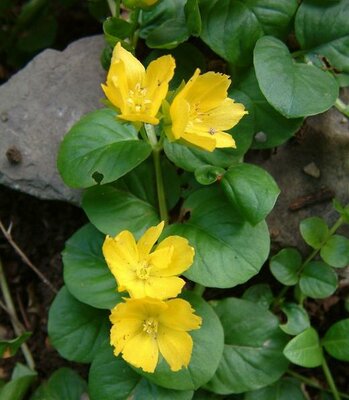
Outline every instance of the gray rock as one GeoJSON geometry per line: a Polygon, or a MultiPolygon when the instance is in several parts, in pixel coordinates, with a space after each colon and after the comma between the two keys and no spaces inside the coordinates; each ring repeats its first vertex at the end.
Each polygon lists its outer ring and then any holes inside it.
{"type": "Polygon", "coordinates": [[[322,216],[331,226],[339,216],[332,206],[331,197],[335,196],[342,204],[349,204],[349,122],[347,118],[343,124],[343,115],[333,108],[325,113],[307,119],[298,136],[279,148],[266,159],[264,154],[260,152],[254,153],[246,160],[258,164],[269,172],[275,179],[281,189],[281,193],[275,207],[268,218],[268,222],[275,250],[288,246],[298,247],[305,252],[309,251],[299,233],[299,224],[301,220],[311,216],[322,216]],[[303,167],[315,163],[321,174],[315,177],[305,173],[303,167]],[[309,199],[311,204],[306,204],[309,199]]]}
{"type": "Polygon", "coordinates": [[[0,87],[0,183],[43,199],[64,200],[79,204],[80,192],[69,188],[62,181],[57,170],[56,163],[58,147],[64,135],[81,116],[102,106],[100,99],[104,97],[100,85],[105,79],[105,73],[100,64],[100,55],[104,45],[103,36],[95,36],[79,40],[71,44],[62,52],[50,49],[44,51],[36,57],[22,70],[0,87]]]}

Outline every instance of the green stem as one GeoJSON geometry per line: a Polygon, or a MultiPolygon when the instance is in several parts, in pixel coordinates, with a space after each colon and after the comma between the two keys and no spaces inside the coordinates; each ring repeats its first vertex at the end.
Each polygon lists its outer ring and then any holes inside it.
{"type": "Polygon", "coordinates": [[[349,118],[349,105],[346,104],[340,99],[338,97],[334,105],[337,109],[339,111],[347,117],[349,118]]]}
{"type": "MultiPolygon", "coordinates": [[[[7,282],[4,270],[0,259],[0,285],[6,306],[6,309],[10,317],[13,328],[17,336],[21,336],[25,331],[23,327],[18,318],[16,311],[7,282]]],[[[20,346],[28,366],[33,370],[35,370],[35,364],[31,353],[26,343],[24,343],[20,346]]]]}
{"type": "Polygon", "coordinates": [[[165,224],[167,224],[169,220],[165,193],[163,177],[161,167],[160,156],[162,149],[162,140],[158,141],[155,131],[154,126],[150,124],[144,124],[145,131],[147,135],[149,142],[153,149],[153,158],[155,170],[156,178],[157,192],[159,211],[161,220],[165,221],[165,224]]]}
{"type": "Polygon", "coordinates": [[[136,9],[131,13],[130,19],[133,26],[129,38],[130,36],[130,41],[133,48],[136,49],[137,43],[138,43],[139,33],[139,24],[140,8],[136,9]]]}
{"type": "Polygon", "coordinates": [[[328,384],[335,399],[336,400],[341,400],[341,397],[339,393],[332,375],[327,363],[325,357],[323,357],[322,367],[328,384]]]}
{"type": "Polygon", "coordinates": [[[196,283],[193,289],[193,292],[201,297],[202,297],[204,292],[206,288],[206,287],[198,283],[196,283]]]}
{"type": "Polygon", "coordinates": [[[120,13],[120,0],[107,0],[108,5],[110,12],[113,18],[114,17],[119,17],[120,13]]]}
{"type": "MultiPolygon", "coordinates": [[[[317,383],[311,379],[304,377],[301,375],[293,371],[289,370],[288,369],[287,374],[296,379],[303,382],[304,383],[308,386],[312,387],[321,391],[327,392],[328,393],[332,393],[332,391],[327,389],[325,389],[322,387],[317,383]]],[[[349,395],[342,393],[338,392],[342,399],[349,399],[349,395]]]]}

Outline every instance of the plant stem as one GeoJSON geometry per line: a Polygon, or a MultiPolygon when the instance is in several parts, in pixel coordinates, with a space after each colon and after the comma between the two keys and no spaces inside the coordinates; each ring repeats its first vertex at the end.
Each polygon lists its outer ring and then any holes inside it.
{"type": "Polygon", "coordinates": [[[129,37],[130,39],[131,45],[135,50],[138,42],[139,34],[139,25],[140,9],[138,8],[131,13],[130,18],[132,25],[133,25],[132,30],[129,37]]]}
{"type": "Polygon", "coordinates": [[[337,109],[339,111],[347,117],[349,118],[349,105],[345,104],[340,98],[337,98],[335,103],[334,105],[337,109]]]}
{"type": "MultiPolygon", "coordinates": [[[[11,296],[2,264],[0,259],[0,285],[6,306],[7,311],[10,317],[13,328],[17,336],[21,336],[25,331],[23,327],[18,318],[14,304],[11,296]]],[[[33,370],[35,370],[35,364],[31,353],[26,343],[21,344],[21,349],[28,366],[33,370]]]]}
{"type": "MultiPolygon", "coordinates": [[[[293,371],[289,370],[288,369],[287,374],[304,383],[308,386],[312,387],[321,391],[327,392],[328,393],[332,393],[331,390],[325,389],[321,387],[321,386],[311,379],[309,378],[304,377],[301,375],[293,371]]],[[[349,399],[349,395],[342,393],[338,392],[342,399],[349,399]]]]}
{"type": "Polygon", "coordinates": [[[206,287],[198,283],[196,283],[193,289],[193,292],[198,295],[202,297],[204,292],[206,288],[206,287]]]}
{"type": "Polygon", "coordinates": [[[339,393],[337,388],[330,370],[326,361],[325,357],[323,357],[322,367],[328,384],[335,399],[336,400],[341,400],[341,397],[339,393]]]}
{"type": "Polygon", "coordinates": [[[169,220],[165,193],[163,177],[162,173],[160,160],[160,156],[162,149],[162,140],[158,141],[155,131],[154,126],[150,124],[145,124],[144,126],[146,134],[153,149],[153,158],[155,170],[156,178],[157,192],[159,211],[161,220],[165,221],[165,224],[167,224],[169,220]]]}

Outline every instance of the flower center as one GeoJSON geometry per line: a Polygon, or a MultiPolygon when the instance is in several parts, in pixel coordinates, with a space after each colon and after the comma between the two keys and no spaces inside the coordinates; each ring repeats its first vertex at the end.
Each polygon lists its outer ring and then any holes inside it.
{"type": "Polygon", "coordinates": [[[136,272],[137,277],[143,280],[149,279],[151,267],[146,261],[143,261],[138,264],[136,272]]]}
{"type": "Polygon", "coordinates": [[[157,336],[158,324],[157,320],[156,320],[153,318],[148,318],[148,319],[143,321],[143,331],[152,336],[155,338],[157,336]]]}
{"type": "Polygon", "coordinates": [[[137,83],[133,89],[133,90],[130,89],[128,94],[129,96],[127,99],[127,103],[129,107],[130,113],[144,113],[148,111],[150,107],[151,101],[146,97],[147,95],[147,88],[142,87],[140,83],[137,83]]]}

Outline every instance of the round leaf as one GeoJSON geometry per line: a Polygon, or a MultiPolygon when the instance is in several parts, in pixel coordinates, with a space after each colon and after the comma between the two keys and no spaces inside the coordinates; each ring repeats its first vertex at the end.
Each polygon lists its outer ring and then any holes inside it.
{"type": "Polygon", "coordinates": [[[302,2],[296,15],[295,24],[296,36],[301,48],[310,53],[316,54],[320,58],[325,57],[332,66],[341,71],[349,72],[349,27],[347,22],[349,18],[349,4],[348,0],[321,2],[315,3],[308,0],[302,2]]]}
{"type": "Polygon", "coordinates": [[[323,359],[322,348],[321,348],[318,335],[315,329],[310,327],[293,338],[287,345],[284,350],[284,355],[293,363],[297,365],[309,368],[317,367],[321,365],[323,359]]]}
{"type": "Polygon", "coordinates": [[[213,375],[217,368],[223,352],[224,338],[223,328],[217,316],[209,305],[200,297],[191,292],[185,292],[181,297],[189,301],[195,310],[197,315],[201,316],[203,321],[201,328],[190,332],[193,339],[193,350],[191,360],[187,369],[183,368],[177,372],[172,372],[166,362],[162,358],[153,374],[146,373],[139,371],[141,374],[146,376],[151,382],[167,388],[181,390],[190,390],[197,389],[209,380],[213,375]]]}
{"type": "Polygon", "coordinates": [[[269,285],[267,284],[257,284],[248,288],[243,294],[242,298],[259,304],[267,309],[268,309],[272,302],[274,298],[273,294],[269,285]]]}
{"type": "Polygon", "coordinates": [[[311,297],[311,298],[320,299],[328,297],[334,293],[337,287],[338,279],[336,274],[331,267],[324,263],[320,261],[312,261],[307,264],[301,274],[299,284],[300,288],[304,295],[311,297]]]}
{"type": "Polygon", "coordinates": [[[265,34],[281,37],[287,34],[291,20],[297,8],[297,0],[252,0],[247,2],[239,0],[200,0],[200,6],[202,21],[202,25],[201,38],[212,50],[226,60],[235,65],[245,66],[251,63],[251,55],[255,44],[258,39],[265,34]]]}
{"type": "Polygon", "coordinates": [[[335,358],[344,361],[349,361],[349,319],[344,319],[333,324],[326,333],[322,341],[322,343],[328,353],[335,358]]]}
{"type": "MultiPolygon", "coordinates": [[[[290,138],[299,129],[302,124],[303,120],[302,118],[292,119],[288,119],[278,112],[269,104],[259,87],[255,74],[254,68],[250,68],[248,72],[239,77],[237,84],[237,89],[248,96],[250,108],[248,109],[249,113],[252,111],[254,116],[253,123],[253,132],[256,134],[251,147],[260,149],[265,148],[272,148],[280,145],[290,138]]],[[[233,99],[235,95],[235,88],[230,92],[233,99]]]]}
{"type": "Polygon", "coordinates": [[[193,393],[192,391],[181,391],[166,389],[155,385],[149,382],[134,371],[127,364],[120,356],[116,357],[113,353],[112,347],[107,342],[93,361],[89,373],[89,392],[91,400],[123,400],[132,398],[134,400],[166,400],[170,399],[177,400],[191,400],[193,393]]]}
{"type": "Polygon", "coordinates": [[[286,333],[290,335],[296,335],[300,333],[306,329],[310,327],[310,322],[309,317],[307,313],[304,308],[297,304],[293,303],[284,303],[280,309],[286,314],[287,318],[287,323],[280,325],[280,328],[286,333]]]}
{"type": "Polygon", "coordinates": [[[266,171],[261,168],[251,164],[242,163],[234,166],[229,169],[223,177],[221,183],[225,194],[236,210],[240,214],[253,225],[255,225],[264,219],[270,212],[273,208],[280,192],[280,190],[275,181],[266,171]]]}
{"type": "Polygon", "coordinates": [[[64,138],[61,144],[58,156],[58,169],[65,183],[71,187],[82,188],[86,188],[101,183],[108,183],[118,179],[134,168],[149,156],[151,152],[151,146],[147,143],[138,139],[136,129],[130,124],[122,123],[117,120],[117,114],[112,109],[101,109],[88,114],[73,126],[64,138]]]}
{"type": "Polygon", "coordinates": [[[183,204],[182,215],[190,216],[186,223],[179,223],[168,226],[165,231],[165,236],[174,235],[184,236],[195,249],[194,263],[185,274],[186,277],[205,286],[224,288],[235,286],[245,282],[253,276],[257,274],[268,256],[269,248],[269,234],[265,222],[261,222],[253,227],[249,223],[242,221],[240,216],[233,210],[229,202],[217,187],[210,187],[195,192],[189,196],[183,204]]]}
{"type": "Polygon", "coordinates": [[[301,221],[300,226],[300,231],[303,238],[307,244],[316,249],[320,249],[327,239],[329,235],[329,231],[328,227],[326,223],[322,218],[318,217],[311,217],[301,221]]]}
{"type": "Polygon", "coordinates": [[[104,259],[102,252],[102,246],[106,235],[101,234],[93,225],[87,224],[75,233],[67,242],[63,252],[64,278],[65,283],[70,293],[80,301],[96,308],[109,309],[113,308],[121,299],[121,295],[117,292],[115,279],[111,273],[104,259]]]}
{"type": "Polygon", "coordinates": [[[109,235],[114,236],[122,230],[128,230],[138,237],[142,235],[149,226],[155,225],[159,222],[159,218],[157,212],[154,207],[145,201],[129,192],[117,189],[111,185],[104,185],[88,189],[84,194],[82,202],[83,208],[91,222],[102,232],[109,235]]]}
{"type": "Polygon", "coordinates": [[[108,319],[108,314],[104,311],[93,308],[85,304],[81,303],[72,296],[64,286],[56,296],[52,304],[49,312],[48,327],[49,336],[52,344],[63,357],[69,360],[85,363],[91,362],[98,352],[101,344],[109,335],[109,331],[110,325],[108,319]]]}
{"type": "Polygon", "coordinates": [[[273,37],[266,36],[258,40],[254,52],[254,63],[257,77],[260,88],[264,95],[272,106],[288,118],[294,118],[317,114],[325,111],[333,105],[338,96],[339,87],[334,77],[328,72],[323,71],[312,65],[295,63],[291,56],[287,47],[279,40],[273,37]]]}
{"type": "Polygon", "coordinates": [[[275,278],[284,285],[289,286],[295,285],[298,281],[298,272],[300,268],[302,263],[302,259],[300,254],[297,249],[288,248],[283,249],[277,254],[271,258],[270,265],[270,269],[275,278]]]}
{"type": "Polygon", "coordinates": [[[82,395],[87,392],[87,386],[85,381],[74,370],[67,368],[61,368],[54,372],[46,383],[42,384],[35,392],[33,396],[29,400],[47,400],[45,399],[54,400],[77,400],[82,399],[82,395]]]}
{"type": "Polygon", "coordinates": [[[262,306],[252,302],[235,298],[228,298],[218,302],[215,310],[221,320],[225,334],[225,345],[222,359],[214,376],[206,386],[210,390],[218,394],[240,393],[257,389],[277,381],[287,369],[288,363],[282,353],[287,337],[278,327],[279,323],[276,317],[262,306]]]}
{"type": "Polygon", "coordinates": [[[282,379],[274,384],[265,388],[260,389],[256,391],[246,393],[244,400],[307,400],[302,390],[300,382],[290,379],[282,379]]]}
{"type": "Polygon", "coordinates": [[[342,268],[346,267],[349,263],[349,240],[341,235],[333,235],[325,244],[321,249],[320,254],[322,258],[325,262],[333,267],[338,268],[342,268]]]}

